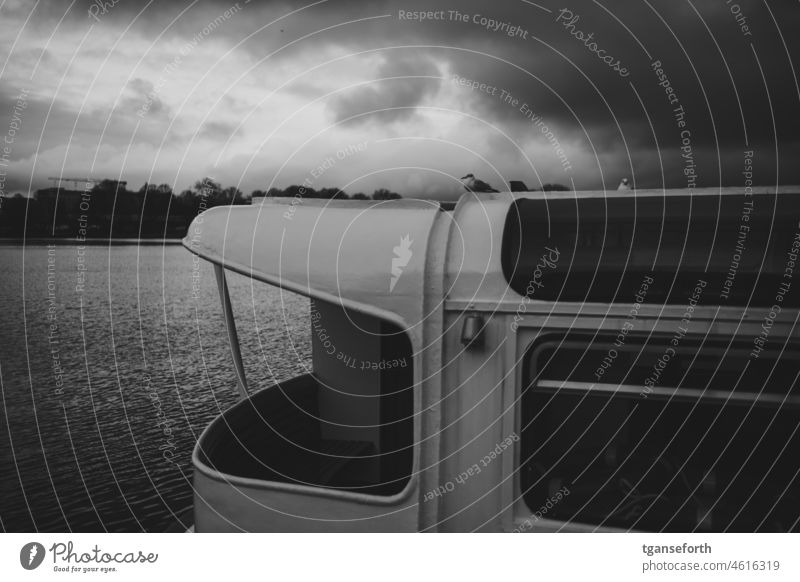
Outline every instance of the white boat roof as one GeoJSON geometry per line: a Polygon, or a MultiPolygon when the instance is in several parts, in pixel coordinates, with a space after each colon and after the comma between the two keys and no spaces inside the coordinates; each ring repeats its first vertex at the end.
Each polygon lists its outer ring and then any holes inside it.
{"type": "MultiPolygon", "coordinates": [[[[338,303],[363,312],[387,318],[409,330],[422,321],[426,266],[434,224],[440,219],[449,234],[436,239],[440,246],[447,240],[445,264],[433,265],[428,272],[445,271],[444,295],[451,305],[461,305],[466,309],[476,302],[496,304],[505,300],[519,301],[521,297],[509,287],[502,270],[501,255],[504,227],[509,208],[516,199],[555,200],[582,198],[648,197],[671,195],[743,195],[744,188],[693,189],[498,193],[463,194],[453,212],[441,212],[438,202],[408,199],[388,201],[370,201],[270,198],[250,206],[228,206],[212,208],[195,218],[183,243],[189,250],[212,262],[250,277],[308,296],[338,303]]],[[[800,187],[794,186],[752,188],[754,195],[800,194],[800,187]]]]}
{"type": "Polygon", "coordinates": [[[311,297],[332,302],[393,321],[407,329],[422,320],[422,300],[426,257],[430,231],[440,210],[437,202],[414,200],[368,201],[343,201],[312,199],[270,198],[251,206],[225,206],[211,208],[196,217],[183,241],[184,246],[201,257],[225,268],[264,282],[311,297]]]}

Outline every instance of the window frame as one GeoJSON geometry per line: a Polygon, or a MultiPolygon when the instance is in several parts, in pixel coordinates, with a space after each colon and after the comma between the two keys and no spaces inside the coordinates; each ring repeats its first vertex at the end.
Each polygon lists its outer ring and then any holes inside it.
{"type": "MultiPolygon", "coordinates": [[[[522,462],[523,434],[522,390],[530,384],[538,384],[539,380],[534,381],[539,368],[534,365],[543,350],[563,345],[565,336],[574,330],[570,327],[548,327],[533,324],[529,321],[520,323],[515,334],[518,369],[515,377],[517,382],[515,423],[520,437],[515,460],[514,507],[512,519],[515,526],[531,520],[535,514],[536,508],[530,508],[523,492],[522,462]]],[[[641,529],[632,530],[620,527],[586,522],[566,521],[544,517],[536,520],[536,526],[532,531],[553,531],[590,532],[603,531],[609,532],[650,531],[641,529]]],[[[770,351],[776,354],[776,360],[782,358],[784,353],[791,350],[793,356],[800,359],[800,342],[793,327],[789,334],[778,336],[781,343],[770,351]]],[[[585,325],[593,318],[584,318],[580,335],[591,336],[613,336],[618,330],[612,327],[617,318],[606,318],[598,326],[585,325]]],[[[686,338],[702,338],[703,344],[708,340],[730,342],[730,337],[718,330],[712,333],[715,324],[700,317],[697,322],[704,324],[704,329],[687,334],[686,338]]],[[[703,396],[695,388],[666,388],[674,392],[681,392],[686,401],[713,406],[737,405],[717,398],[702,403],[703,396]]],[[[657,317],[653,318],[645,317],[651,325],[650,329],[635,335],[641,338],[652,338],[669,339],[669,334],[662,327],[666,322],[657,317]]],[[[648,399],[652,398],[662,406],[677,401],[673,396],[664,394],[653,396],[654,392],[649,394],[648,399]]],[[[766,402],[762,404],[776,412],[787,409],[784,403],[766,402]]],[[[787,399],[792,398],[791,408],[800,410],[800,395],[792,397],[787,395],[787,399]]],[[[608,386],[634,386],[638,395],[644,389],[644,385],[627,385],[612,384],[608,386]]],[[[579,390],[570,391],[571,395],[583,394],[591,396],[592,390],[579,390]]],[[[546,391],[550,394],[557,394],[560,389],[547,386],[546,391]]],[[[576,314],[574,322],[578,323],[582,318],[576,314]]],[[[602,390],[602,394],[610,394],[614,390],[602,390]]],[[[583,347],[587,344],[575,341],[583,347]]],[[[731,391],[726,394],[736,394],[731,391]]]]}

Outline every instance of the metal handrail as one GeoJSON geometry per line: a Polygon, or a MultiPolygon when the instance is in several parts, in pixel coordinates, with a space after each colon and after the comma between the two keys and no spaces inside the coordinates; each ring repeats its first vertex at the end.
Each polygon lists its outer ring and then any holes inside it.
{"type": "Polygon", "coordinates": [[[560,391],[587,393],[597,392],[604,395],[617,394],[628,396],[637,396],[648,399],[653,398],[661,400],[697,401],[703,399],[718,403],[725,403],[754,406],[787,407],[800,407],[800,397],[794,396],[748,392],[732,392],[721,390],[704,390],[692,388],[670,387],[655,387],[649,388],[641,385],[596,383],[548,380],[540,380],[535,383],[537,388],[550,392],[562,392],[560,391]]]}
{"type": "Polygon", "coordinates": [[[238,391],[242,400],[248,398],[248,391],[247,384],[233,312],[224,269],[221,265],[214,263],[214,268],[219,292],[225,318],[227,332],[230,345],[231,354],[233,359],[237,377],[238,391]]]}

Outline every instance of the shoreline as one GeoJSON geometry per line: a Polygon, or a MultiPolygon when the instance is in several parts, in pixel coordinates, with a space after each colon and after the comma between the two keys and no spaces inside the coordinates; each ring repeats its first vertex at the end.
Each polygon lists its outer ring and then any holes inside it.
{"type": "Polygon", "coordinates": [[[47,245],[72,246],[76,245],[89,246],[98,246],[103,245],[110,246],[133,245],[145,246],[160,245],[181,245],[182,238],[90,238],[78,240],[77,238],[73,237],[50,238],[46,237],[32,237],[30,238],[0,238],[0,246],[36,246],[47,245]]]}

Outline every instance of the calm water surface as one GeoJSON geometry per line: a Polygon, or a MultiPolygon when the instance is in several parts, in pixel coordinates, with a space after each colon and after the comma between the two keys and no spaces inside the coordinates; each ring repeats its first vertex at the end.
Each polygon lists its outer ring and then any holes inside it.
{"type": "MultiPolygon", "coordinates": [[[[0,387],[2,391],[0,520],[5,531],[161,531],[171,526],[192,502],[191,451],[201,431],[211,419],[236,401],[236,384],[212,267],[178,245],[48,246],[40,244],[0,246],[0,387]]],[[[307,300],[229,273],[229,283],[251,390],[301,373],[311,366],[307,300]]]]}

